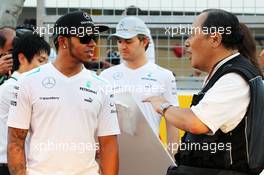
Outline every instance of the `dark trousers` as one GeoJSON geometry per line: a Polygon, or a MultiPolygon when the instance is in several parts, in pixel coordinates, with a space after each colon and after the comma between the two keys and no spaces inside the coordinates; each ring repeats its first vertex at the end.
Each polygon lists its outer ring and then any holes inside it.
{"type": "Polygon", "coordinates": [[[0,175],[10,175],[9,171],[7,166],[0,166],[0,175]]]}

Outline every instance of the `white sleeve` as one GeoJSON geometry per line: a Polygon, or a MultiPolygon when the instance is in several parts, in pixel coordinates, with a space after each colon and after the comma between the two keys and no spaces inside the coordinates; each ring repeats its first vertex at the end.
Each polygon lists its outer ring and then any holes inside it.
{"type": "Polygon", "coordinates": [[[26,82],[22,81],[18,81],[18,85],[14,86],[14,87],[10,104],[10,108],[9,113],[7,125],[11,127],[23,129],[29,129],[31,119],[32,105],[31,101],[29,92],[30,92],[25,85],[26,85],[26,82]]]}
{"type": "Polygon", "coordinates": [[[103,101],[101,110],[99,114],[98,126],[97,131],[97,135],[100,136],[115,135],[120,134],[120,131],[117,116],[116,108],[114,103],[113,100],[114,95],[112,93],[104,92],[103,93],[103,101]]]}
{"type": "Polygon", "coordinates": [[[167,100],[174,106],[179,106],[177,92],[176,80],[172,73],[173,72],[170,72],[169,77],[167,79],[164,95],[163,97],[167,100]]]}
{"type": "Polygon", "coordinates": [[[239,75],[235,73],[230,73],[221,77],[214,85],[204,96],[202,100],[195,106],[192,106],[191,109],[194,113],[203,123],[208,126],[213,134],[219,129],[226,133],[236,127],[243,118],[247,110],[249,104],[250,98],[250,91],[248,83],[239,75]]]}
{"type": "Polygon", "coordinates": [[[14,85],[12,84],[7,84],[9,85],[4,84],[0,87],[2,88],[1,91],[1,97],[0,95],[1,100],[1,104],[0,115],[1,120],[5,121],[6,124],[7,121],[7,117],[9,116],[7,116],[9,109],[10,105],[10,101],[12,97],[12,94],[14,85]],[[2,118],[3,117],[5,118],[2,118]]]}

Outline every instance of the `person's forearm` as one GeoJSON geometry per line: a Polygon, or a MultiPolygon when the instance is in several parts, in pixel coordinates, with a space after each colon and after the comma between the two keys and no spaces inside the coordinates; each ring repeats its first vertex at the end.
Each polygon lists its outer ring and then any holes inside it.
{"type": "Polygon", "coordinates": [[[15,144],[10,143],[8,147],[9,151],[8,152],[8,163],[9,171],[11,175],[26,175],[26,169],[25,156],[23,150],[24,149],[20,146],[15,144]]]}
{"type": "MultiPolygon", "coordinates": [[[[183,114],[184,112],[180,110],[184,110],[177,107],[172,106],[168,108],[165,113],[164,116],[167,122],[171,124],[175,127],[176,127],[185,131],[189,131],[189,123],[188,118],[186,114],[183,114]]],[[[187,113],[186,111],[185,113],[187,113]]]]}
{"type": "Polygon", "coordinates": [[[168,144],[178,144],[179,142],[179,129],[177,128],[169,122],[167,121],[166,120],[166,124],[167,136],[168,144]]]}
{"type": "MultiPolygon", "coordinates": [[[[173,106],[169,106],[171,107],[166,108],[165,113],[164,115],[166,120],[167,121],[176,127],[185,131],[190,132],[194,134],[204,134],[209,132],[210,131],[208,127],[193,113],[191,109],[182,109],[178,107],[173,106]]],[[[165,99],[161,97],[155,96],[143,100],[143,102],[150,102],[156,112],[161,113],[159,114],[164,113],[164,110],[163,112],[160,105],[164,104],[169,102],[165,99]]]]}
{"type": "Polygon", "coordinates": [[[27,131],[26,130],[22,132],[17,132],[15,128],[9,128],[8,135],[8,146],[7,151],[8,167],[11,175],[26,175],[26,163],[25,156],[24,145],[25,141],[24,141],[26,134],[27,131]]]}
{"type": "Polygon", "coordinates": [[[118,175],[119,165],[118,147],[117,143],[113,143],[115,144],[109,144],[106,146],[100,147],[100,163],[101,171],[102,171],[101,175],[118,175]]]}
{"type": "Polygon", "coordinates": [[[118,153],[117,149],[113,148],[115,149],[109,149],[107,152],[107,149],[101,151],[100,157],[100,161],[101,165],[102,175],[118,175],[119,163],[118,153]]]}
{"type": "Polygon", "coordinates": [[[190,132],[196,134],[206,133],[210,131],[209,130],[206,125],[203,124],[195,115],[191,110],[192,109],[180,109],[182,108],[171,106],[173,107],[169,107],[165,113],[165,119],[169,122],[176,127],[185,131],[190,132]]]}

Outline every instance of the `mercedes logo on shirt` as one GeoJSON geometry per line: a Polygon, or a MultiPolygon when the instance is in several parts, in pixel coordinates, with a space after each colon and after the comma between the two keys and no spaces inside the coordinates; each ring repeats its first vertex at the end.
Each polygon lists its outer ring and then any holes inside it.
{"type": "Polygon", "coordinates": [[[56,83],[56,80],[52,77],[47,77],[43,79],[42,83],[43,87],[48,88],[49,89],[54,87],[56,83]]]}
{"type": "Polygon", "coordinates": [[[123,73],[121,72],[117,72],[113,74],[113,78],[116,80],[120,80],[123,76],[123,73]]]}

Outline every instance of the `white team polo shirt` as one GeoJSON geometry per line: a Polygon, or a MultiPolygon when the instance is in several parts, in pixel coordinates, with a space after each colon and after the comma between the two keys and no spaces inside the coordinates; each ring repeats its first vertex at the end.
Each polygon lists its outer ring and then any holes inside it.
{"type": "MultiPolygon", "coordinates": [[[[228,73],[220,78],[214,85],[211,89],[209,89],[200,102],[196,106],[192,106],[191,109],[198,118],[210,129],[213,134],[219,129],[226,133],[234,129],[240,122],[244,117],[248,107],[250,99],[250,89],[248,84],[239,74],[235,73],[228,73]]],[[[213,71],[214,74],[218,68],[228,61],[235,57],[239,55],[239,53],[237,53],[223,60],[217,65],[213,71]]]]}
{"type": "Polygon", "coordinates": [[[96,136],[116,135],[120,133],[116,113],[115,107],[111,101],[112,96],[105,91],[107,84],[105,81],[83,67],[81,72],[71,77],[67,77],[60,72],[50,63],[30,71],[18,83],[17,89],[17,97],[11,101],[11,105],[8,121],[8,126],[16,128],[29,129],[30,133],[29,144],[29,153],[27,159],[27,171],[28,175],[71,175],[75,174],[82,175],[97,175],[99,169],[95,159],[95,153],[99,146],[95,141],[96,136]]]}
{"type": "Polygon", "coordinates": [[[114,93],[126,92],[130,92],[135,98],[139,106],[146,118],[152,129],[157,136],[159,134],[160,118],[159,114],[155,112],[151,105],[148,103],[141,102],[148,97],[155,96],[159,96],[163,97],[170,102],[173,106],[178,106],[178,102],[176,90],[176,83],[175,78],[172,73],[172,72],[166,69],[162,68],[154,63],[149,62],[139,68],[135,69],[130,69],[123,63],[119,65],[111,67],[103,71],[100,76],[108,80],[111,84],[113,88],[114,93]]]}
{"type": "Polygon", "coordinates": [[[7,120],[9,111],[10,103],[12,97],[12,93],[15,85],[17,84],[17,81],[20,77],[22,75],[15,71],[11,76],[13,78],[9,78],[4,84],[0,86],[0,139],[0,163],[7,163],[7,132],[8,128],[7,127],[7,120]]]}

